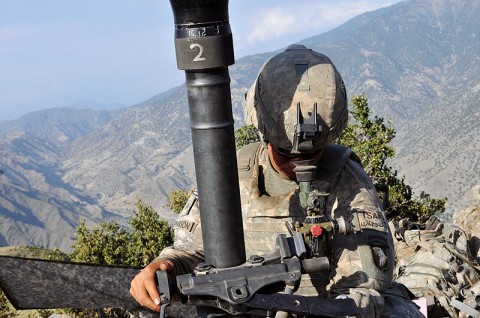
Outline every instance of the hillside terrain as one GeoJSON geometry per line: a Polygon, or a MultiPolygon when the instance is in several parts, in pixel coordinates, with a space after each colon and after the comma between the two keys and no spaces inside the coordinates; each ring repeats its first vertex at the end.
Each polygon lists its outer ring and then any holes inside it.
{"type": "MultiPolygon", "coordinates": [[[[60,169],[59,148],[47,142],[26,133],[12,132],[5,135],[0,140],[0,156],[2,160],[2,172],[0,176],[0,246],[13,245],[31,245],[51,248],[57,247],[65,251],[70,248],[79,218],[83,218],[89,224],[99,223],[102,219],[111,217],[111,214],[99,205],[87,194],[62,181],[62,175],[60,169]]],[[[121,218],[116,218],[121,222],[121,218]]]]}
{"type": "MultiPolygon", "coordinates": [[[[137,197],[152,205],[163,216],[171,220],[174,216],[165,209],[166,196],[172,189],[194,187],[194,173],[186,92],[182,85],[157,95],[142,103],[124,109],[103,111],[64,109],[54,109],[32,113],[14,121],[2,122],[0,128],[0,245],[32,245],[69,248],[79,216],[94,222],[113,217],[124,221],[133,209],[137,197]]],[[[419,194],[422,189],[437,197],[448,197],[449,212],[460,210],[473,202],[473,188],[480,183],[480,125],[480,33],[480,2],[461,0],[411,0],[361,15],[333,30],[298,42],[330,56],[342,75],[349,95],[365,93],[375,115],[390,119],[397,132],[395,143],[397,155],[391,164],[419,194]]],[[[243,95],[251,84],[264,61],[276,52],[271,52],[244,57],[230,68],[233,109],[237,127],[243,125],[243,95]]]]}

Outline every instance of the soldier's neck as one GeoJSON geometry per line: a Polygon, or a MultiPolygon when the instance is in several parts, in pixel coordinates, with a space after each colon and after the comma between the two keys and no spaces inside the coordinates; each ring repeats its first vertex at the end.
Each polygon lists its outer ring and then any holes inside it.
{"type": "Polygon", "coordinates": [[[296,181],[296,176],[293,170],[295,167],[293,163],[295,161],[303,160],[308,159],[320,159],[322,152],[317,153],[306,158],[302,156],[292,158],[286,157],[282,155],[275,150],[269,142],[268,147],[268,153],[270,162],[275,171],[279,173],[283,178],[289,180],[296,181]]]}

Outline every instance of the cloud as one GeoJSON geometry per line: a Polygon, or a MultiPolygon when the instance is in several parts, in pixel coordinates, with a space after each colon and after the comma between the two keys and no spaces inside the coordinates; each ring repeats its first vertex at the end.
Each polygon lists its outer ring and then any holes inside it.
{"type": "Polygon", "coordinates": [[[285,34],[291,33],[295,28],[295,23],[298,19],[292,14],[288,14],[285,10],[278,9],[274,10],[270,10],[269,12],[264,13],[261,19],[259,19],[260,23],[254,27],[247,37],[248,44],[253,44],[256,42],[261,42],[272,38],[277,38],[285,34]]]}
{"type": "Polygon", "coordinates": [[[251,45],[293,34],[305,34],[314,32],[321,33],[333,28],[364,12],[373,10],[393,4],[398,1],[387,0],[383,1],[353,1],[327,2],[312,4],[305,1],[294,4],[286,4],[279,7],[261,10],[251,16],[250,23],[252,28],[246,37],[247,44],[251,45]]]}

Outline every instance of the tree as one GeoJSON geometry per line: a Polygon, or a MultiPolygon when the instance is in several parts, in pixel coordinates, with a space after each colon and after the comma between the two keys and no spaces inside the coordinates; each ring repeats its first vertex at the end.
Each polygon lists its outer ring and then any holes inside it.
{"type": "Polygon", "coordinates": [[[134,212],[134,216],[130,218],[129,223],[132,227],[132,231],[130,239],[129,249],[131,254],[130,265],[134,265],[145,266],[155,259],[163,249],[173,243],[173,234],[168,224],[165,220],[161,220],[155,210],[149,205],[147,205],[140,200],[137,200],[136,205],[137,211],[134,212]]]}
{"type": "MultiPolygon", "coordinates": [[[[87,228],[84,220],[80,220],[80,224],[76,229],[76,240],[73,245],[73,250],[70,254],[71,261],[83,262],[95,264],[124,265],[130,265],[129,263],[132,258],[128,247],[130,243],[131,234],[114,221],[105,221],[98,224],[91,230],[87,228]]],[[[90,309],[64,309],[59,312],[72,316],[80,318],[99,317],[98,311],[90,309]]],[[[114,312],[121,311],[120,317],[127,317],[121,309],[114,312]]],[[[115,317],[115,315],[106,315],[109,317],[115,317]]]]}
{"type": "Polygon", "coordinates": [[[73,250],[70,256],[72,261],[84,262],[93,264],[128,265],[129,261],[131,257],[128,248],[130,241],[131,234],[124,228],[114,221],[105,221],[98,224],[91,230],[87,228],[84,220],[81,220],[75,234],[76,240],[73,245],[73,250]]]}
{"type": "Polygon", "coordinates": [[[188,199],[192,193],[192,191],[188,192],[185,191],[180,189],[181,190],[175,190],[170,192],[167,199],[168,199],[169,203],[164,206],[167,207],[171,209],[175,214],[179,214],[183,209],[188,199]]]}
{"type": "Polygon", "coordinates": [[[105,221],[98,224],[91,230],[86,227],[85,223],[82,219],[75,233],[76,240],[73,245],[73,250],[70,256],[71,260],[96,264],[144,266],[151,262],[160,253],[162,249],[173,243],[173,236],[170,228],[167,222],[161,219],[153,208],[138,199],[136,203],[136,209],[128,222],[131,226],[131,230],[122,227],[114,221],[105,221]]]}
{"type": "Polygon", "coordinates": [[[253,143],[261,140],[257,129],[252,125],[244,125],[235,131],[235,136],[236,148],[238,149],[242,147],[247,144],[253,143]]]}
{"type": "Polygon", "coordinates": [[[376,116],[371,117],[371,112],[366,97],[363,95],[353,96],[351,100],[351,119],[348,125],[344,130],[337,142],[351,148],[359,157],[367,173],[376,185],[383,188],[388,193],[389,197],[390,205],[387,210],[388,218],[407,218],[413,221],[425,222],[430,216],[437,212],[445,212],[445,206],[446,198],[435,199],[425,192],[421,192],[419,198],[413,198],[413,191],[411,187],[405,184],[404,178],[399,178],[397,171],[388,165],[386,160],[395,157],[395,150],[389,145],[394,139],[396,133],[389,120],[386,124],[383,118],[376,116]]]}
{"type": "MultiPolygon", "coordinates": [[[[76,240],[73,245],[73,251],[69,255],[71,260],[96,264],[124,265],[137,266],[145,266],[158,256],[162,249],[173,243],[173,234],[167,222],[161,219],[152,207],[137,199],[136,208],[128,222],[131,226],[131,230],[124,228],[114,221],[105,221],[95,225],[90,231],[86,226],[85,221],[81,220],[75,234],[76,240]]],[[[128,313],[121,309],[103,309],[100,315],[98,311],[83,309],[67,309],[63,311],[78,318],[97,317],[111,317],[113,318],[130,317],[128,313]]]]}
{"type": "Polygon", "coordinates": [[[352,119],[343,131],[341,136],[336,142],[346,146],[353,150],[360,158],[364,168],[368,175],[372,178],[374,182],[381,183],[387,178],[392,175],[392,169],[386,165],[386,159],[395,157],[395,150],[389,144],[394,139],[396,132],[391,126],[391,121],[385,124],[384,119],[377,116],[370,120],[370,111],[367,100],[363,94],[358,96],[353,96],[351,100],[352,111],[350,113],[352,119]]]}

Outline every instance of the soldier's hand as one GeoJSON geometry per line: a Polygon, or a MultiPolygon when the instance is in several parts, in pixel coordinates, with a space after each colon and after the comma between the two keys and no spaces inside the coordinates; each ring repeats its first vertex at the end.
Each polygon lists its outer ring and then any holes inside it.
{"type": "Polygon", "coordinates": [[[143,306],[155,311],[160,311],[160,296],[155,282],[156,271],[160,270],[169,272],[171,276],[175,276],[175,268],[173,262],[166,260],[158,259],[153,261],[137,274],[131,282],[130,294],[143,306]]]}

